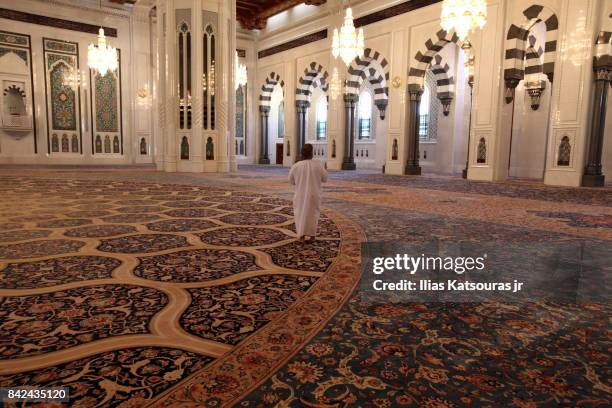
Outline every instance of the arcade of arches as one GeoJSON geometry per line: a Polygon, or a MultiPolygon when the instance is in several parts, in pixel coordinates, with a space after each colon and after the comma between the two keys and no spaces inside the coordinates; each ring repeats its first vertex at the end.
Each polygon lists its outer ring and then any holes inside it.
{"type": "Polygon", "coordinates": [[[487,0],[487,24],[464,39],[441,28],[441,0],[0,0],[0,400],[6,387],[67,387],[71,406],[96,407],[194,406],[289,407],[494,407],[612,406],[609,320],[612,303],[590,294],[607,290],[612,244],[612,101],[612,0],[487,0]],[[579,271],[563,282],[575,295],[569,300],[534,295],[526,300],[472,298],[470,302],[405,298],[365,291],[372,252],[391,247],[441,251],[455,255],[487,250],[499,280],[536,279],[538,290],[549,290],[554,279],[579,271]],[[315,241],[303,243],[296,234],[288,173],[306,142],[328,171],[315,241]],[[333,30],[341,26],[348,3],[365,40],[363,53],[347,63],[331,54],[333,30]],[[118,55],[118,68],[102,73],[89,68],[88,47],[96,42],[100,26],[118,55]],[[236,84],[236,62],[247,67],[247,84],[236,84]]]}

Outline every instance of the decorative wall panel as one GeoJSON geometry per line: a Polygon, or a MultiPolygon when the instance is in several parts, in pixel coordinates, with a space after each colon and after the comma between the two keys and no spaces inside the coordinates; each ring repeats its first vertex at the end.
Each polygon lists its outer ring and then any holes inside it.
{"type": "Polygon", "coordinates": [[[108,72],[103,75],[94,70],[90,70],[90,83],[92,84],[91,99],[92,131],[92,154],[123,154],[122,114],[121,105],[121,53],[118,48],[118,55],[119,61],[118,68],[112,72],[108,72]],[[104,149],[101,148],[104,143],[104,149]]]}
{"type": "Polygon", "coordinates": [[[216,86],[215,75],[216,56],[215,54],[217,46],[216,40],[217,36],[218,18],[216,13],[208,11],[202,11],[202,28],[204,26],[202,42],[203,46],[202,50],[203,66],[202,78],[203,84],[203,93],[202,91],[203,104],[202,111],[203,119],[202,123],[205,130],[215,130],[215,110],[216,106],[215,101],[216,86]]]}
{"type": "Polygon", "coordinates": [[[82,139],[80,123],[80,117],[79,52],[77,43],[51,39],[43,38],[44,61],[45,67],[45,81],[47,116],[47,137],[48,153],[66,153],[75,154],[82,153],[82,139]]]}
{"type": "Polygon", "coordinates": [[[178,49],[177,71],[178,77],[178,91],[179,95],[178,124],[180,129],[191,129],[192,115],[192,58],[191,9],[177,9],[175,17],[177,25],[176,30],[178,49]]]}
{"type": "Polygon", "coordinates": [[[33,151],[37,154],[37,138],[35,122],[33,118],[34,107],[32,66],[30,35],[0,31],[0,72],[2,89],[2,119],[1,123],[17,130],[33,131],[33,151]]]}
{"type": "Polygon", "coordinates": [[[245,146],[246,124],[245,120],[247,111],[246,108],[246,87],[240,86],[236,91],[236,124],[235,147],[235,155],[246,155],[245,146]]]}

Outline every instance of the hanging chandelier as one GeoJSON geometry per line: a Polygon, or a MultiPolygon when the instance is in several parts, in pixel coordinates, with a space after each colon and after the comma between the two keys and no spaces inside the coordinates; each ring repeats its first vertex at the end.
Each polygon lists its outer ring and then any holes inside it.
{"type": "Polygon", "coordinates": [[[346,13],[344,19],[344,23],[340,29],[340,32],[336,27],[334,30],[332,46],[332,55],[337,59],[339,55],[347,66],[357,57],[363,55],[364,51],[364,37],[362,28],[357,32],[354,25],[352,10],[350,7],[346,9],[346,13]]]}
{"type": "Polygon", "coordinates": [[[442,6],[441,21],[441,25],[444,30],[448,32],[454,29],[461,40],[464,41],[470,32],[483,28],[487,21],[487,7],[486,0],[444,0],[442,6]]]}
{"type": "Polygon", "coordinates": [[[239,59],[238,54],[239,53],[235,52],[235,87],[236,91],[240,86],[245,86],[247,83],[247,70],[245,65],[239,63],[239,59]]]}
{"type": "Polygon", "coordinates": [[[88,66],[92,69],[97,70],[101,75],[105,75],[109,72],[115,71],[118,67],[117,50],[106,43],[106,39],[104,33],[104,28],[99,28],[98,41],[97,45],[92,43],[88,47],[88,66]]]}

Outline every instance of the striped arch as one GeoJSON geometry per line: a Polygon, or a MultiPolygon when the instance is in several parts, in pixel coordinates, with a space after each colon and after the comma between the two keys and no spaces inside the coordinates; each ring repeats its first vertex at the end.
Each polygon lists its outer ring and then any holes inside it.
{"type": "Polygon", "coordinates": [[[417,86],[421,88],[424,86],[424,82],[425,74],[435,56],[449,43],[454,43],[461,48],[463,43],[459,38],[457,34],[453,31],[449,33],[444,30],[439,30],[436,35],[437,38],[428,39],[425,44],[426,50],[423,52],[419,51],[415,56],[416,64],[410,67],[408,78],[408,82],[409,86],[417,86]]]}
{"type": "Polygon", "coordinates": [[[304,76],[299,78],[298,85],[296,89],[296,105],[310,107],[312,91],[315,88],[321,87],[323,92],[327,93],[329,85],[328,79],[329,75],[327,71],[324,70],[323,66],[315,62],[311,62],[308,68],[304,69],[304,76]]]}
{"type": "Polygon", "coordinates": [[[544,51],[541,47],[536,44],[537,40],[533,35],[530,35],[528,40],[529,42],[529,46],[526,51],[525,57],[526,61],[525,66],[525,77],[527,78],[536,76],[543,73],[543,66],[541,58],[544,53],[544,51]]]}
{"type": "Polygon", "coordinates": [[[282,88],[284,93],[284,81],[281,80],[279,75],[273,72],[272,71],[266,79],[264,84],[262,87],[262,92],[259,98],[261,107],[270,107],[272,95],[275,86],[279,83],[282,88]]]}
{"type": "Polygon", "coordinates": [[[354,59],[348,69],[348,78],[346,88],[346,94],[358,96],[363,81],[367,79],[373,87],[374,91],[374,103],[379,110],[381,119],[384,119],[389,96],[388,84],[390,76],[390,69],[389,64],[385,58],[380,53],[369,48],[365,48],[363,57],[358,57],[354,59]]]}
{"type": "Polygon", "coordinates": [[[525,77],[525,61],[528,44],[528,38],[530,30],[536,24],[543,21],[546,27],[546,42],[544,48],[544,61],[542,67],[542,72],[547,75],[548,79],[552,84],[554,77],[554,69],[557,52],[558,26],[558,19],[555,13],[546,7],[539,5],[533,5],[523,11],[523,15],[528,19],[520,26],[513,24],[509,28],[506,40],[504,68],[504,79],[516,84],[525,77]]]}
{"type": "Polygon", "coordinates": [[[442,58],[439,54],[434,57],[435,61],[431,67],[431,69],[434,75],[436,80],[437,90],[437,95],[440,100],[449,99],[454,99],[454,81],[453,77],[448,75],[450,68],[446,63],[443,64],[442,58]]]}

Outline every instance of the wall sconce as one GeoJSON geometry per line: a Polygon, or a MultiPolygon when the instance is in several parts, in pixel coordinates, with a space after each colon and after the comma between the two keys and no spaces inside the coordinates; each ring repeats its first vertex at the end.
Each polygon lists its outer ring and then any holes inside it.
{"type": "Polygon", "coordinates": [[[379,111],[380,119],[383,120],[384,120],[386,115],[387,101],[383,100],[376,103],[376,105],[379,111]]]}
{"type": "Polygon", "coordinates": [[[402,82],[401,78],[398,76],[397,76],[393,78],[392,82],[392,86],[397,89],[398,88],[401,86],[402,82]]]}
{"type": "Polygon", "coordinates": [[[146,83],[145,85],[137,90],[137,105],[142,106],[149,106],[149,98],[150,94],[149,91],[148,86],[146,83]]]}
{"type": "Polygon", "coordinates": [[[515,90],[521,80],[517,79],[511,78],[513,79],[506,79],[505,82],[506,87],[505,94],[505,98],[506,104],[510,104],[514,99],[515,90]]]}
{"type": "Polygon", "coordinates": [[[440,99],[443,109],[443,112],[444,116],[449,116],[452,102],[452,98],[444,98],[440,99]]]}
{"type": "Polygon", "coordinates": [[[471,54],[468,59],[467,65],[468,81],[468,85],[473,89],[474,81],[475,61],[475,57],[471,54]]]}
{"type": "Polygon", "coordinates": [[[541,80],[539,81],[528,82],[525,87],[531,99],[531,108],[535,111],[539,109],[541,95],[546,87],[546,82],[541,80]]]}

